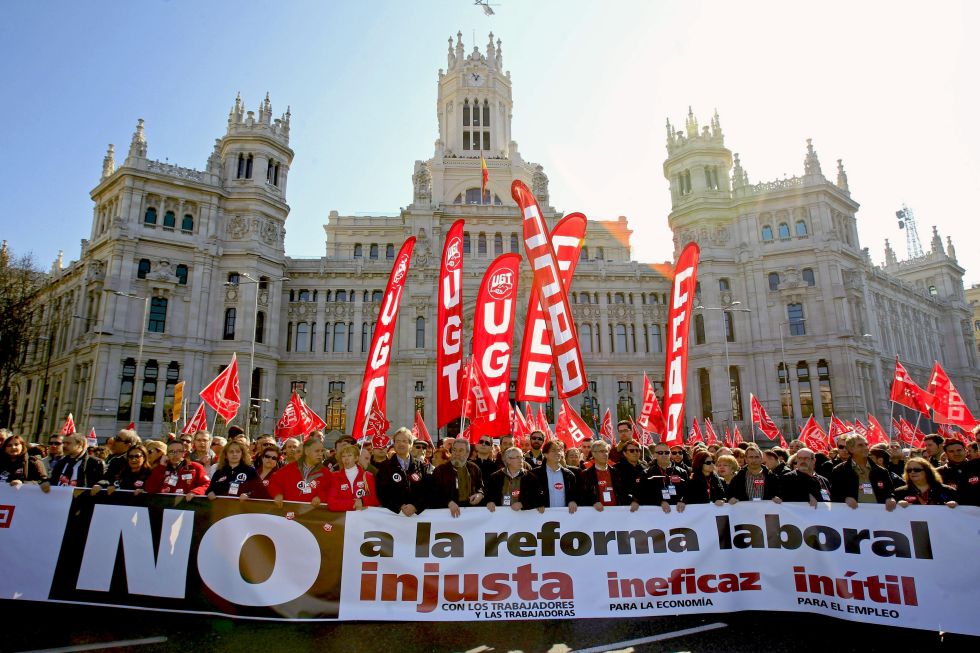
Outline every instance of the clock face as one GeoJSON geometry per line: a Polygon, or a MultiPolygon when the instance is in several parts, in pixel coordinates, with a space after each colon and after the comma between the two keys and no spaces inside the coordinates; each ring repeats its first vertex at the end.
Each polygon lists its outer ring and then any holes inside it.
{"type": "Polygon", "coordinates": [[[472,86],[478,86],[483,84],[484,80],[483,76],[477,72],[473,72],[469,74],[467,80],[468,84],[472,86]]]}

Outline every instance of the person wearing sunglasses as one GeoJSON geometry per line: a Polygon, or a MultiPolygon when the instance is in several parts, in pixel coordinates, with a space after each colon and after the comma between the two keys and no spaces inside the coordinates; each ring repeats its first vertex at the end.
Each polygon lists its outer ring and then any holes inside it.
{"type": "Polygon", "coordinates": [[[614,466],[618,472],[625,497],[622,498],[631,505],[636,504],[637,509],[640,504],[640,484],[646,474],[647,466],[641,459],[642,451],[640,445],[633,441],[629,441],[621,451],[622,457],[614,466]]]}
{"type": "Polygon", "coordinates": [[[805,447],[798,450],[791,459],[795,465],[794,469],[780,477],[780,495],[783,500],[789,502],[805,502],[815,508],[819,502],[829,502],[831,499],[829,481],[824,477],[815,473],[816,459],[815,452],[805,447]]]}
{"type": "Polygon", "coordinates": [[[260,448],[255,464],[258,480],[262,483],[264,490],[261,494],[257,492],[253,494],[253,498],[268,498],[268,491],[269,481],[273,474],[282,466],[280,451],[277,445],[273,444],[266,444],[260,448]]]}
{"type": "Polygon", "coordinates": [[[670,460],[671,448],[665,444],[656,444],[654,448],[654,461],[647,469],[645,475],[640,484],[639,497],[639,505],[659,505],[665,513],[669,513],[672,505],[677,505],[685,495],[688,475],[685,470],[672,464],[670,460]]]}
{"type": "Polygon", "coordinates": [[[914,457],[906,462],[904,475],[905,485],[898,487],[894,493],[900,507],[906,508],[910,505],[945,505],[951,508],[957,507],[957,490],[948,485],[943,484],[940,475],[934,466],[924,457],[914,457]]]}
{"type": "Polygon", "coordinates": [[[493,441],[490,435],[481,435],[476,444],[475,451],[470,459],[479,466],[484,479],[489,479],[492,474],[504,467],[503,456],[503,449],[499,457],[494,455],[493,448],[493,441]]]}
{"type": "Polygon", "coordinates": [[[394,455],[379,467],[375,479],[378,497],[381,506],[391,511],[409,517],[421,513],[426,507],[426,486],[430,472],[430,467],[425,460],[426,443],[421,440],[416,440],[409,429],[401,427],[392,435],[394,455]]]}
{"type": "Polygon", "coordinates": [[[582,471],[579,476],[579,502],[583,505],[592,505],[596,510],[601,512],[606,506],[629,505],[623,498],[628,495],[623,490],[618,471],[613,466],[609,465],[609,445],[605,441],[597,440],[592,443],[592,451],[594,463],[582,471]]]}
{"type": "Polygon", "coordinates": [[[57,434],[49,437],[47,455],[40,459],[48,476],[50,476],[52,467],[64,455],[63,446],[63,435],[57,434]]]}
{"type": "Polygon", "coordinates": [[[957,490],[959,501],[962,505],[980,506],[980,461],[968,459],[966,446],[958,440],[949,439],[944,442],[944,450],[947,462],[937,470],[944,483],[957,490]]]}
{"type": "Polygon", "coordinates": [[[523,456],[530,469],[535,469],[540,467],[544,464],[545,460],[542,450],[544,443],[544,433],[539,430],[532,430],[528,438],[530,445],[530,450],[523,456]]]}
{"type": "Polygon", "coordinates": [[[701,449],[695,452],[693,460],[694,471],[692,471],[689,481],[685,487],[684,495],[677,505],[677,512],[683,512],[685,504],[702,504],[713,503],[719,507],[725,505],[726,491],[724,483],[715,470],[715,457],[709,451],[701,449]]]}
{"type": "Polygon", "coordinates": [[[149,465],[149,452],[143,444],[135,444],[129,448],[124,457],[126,464],[115,476],[109,478],[111,483],[108,489],[110,494],[116,489],[128,490],[132,491],[143,490],[153,468],[149,465]]]}

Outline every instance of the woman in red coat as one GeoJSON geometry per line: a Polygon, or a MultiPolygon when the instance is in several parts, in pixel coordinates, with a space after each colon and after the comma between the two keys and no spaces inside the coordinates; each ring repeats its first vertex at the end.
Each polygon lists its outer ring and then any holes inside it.
{"type": "Polygon", "coordinates": [[[358,463],[359,452],[357,447],[351,444],[345,444],[338,450],[338,458],[341,464],[341,469],[333,472],[326,500],[328,509],[332,511],[348,511],[380,506],[375,487],[374,475],[364,470],[358,463]]]}
{"type": "Polygon", "coordinates": [[[303,445],[303,454],[299,459],[284,466],[271,475],[267,489],[277,506],[281,507],[283,501],[303,502],[317,506],[326,501],[331,478],[329,470],[323,464],[324,447],[319,432],[313,431],[303,445]]]}

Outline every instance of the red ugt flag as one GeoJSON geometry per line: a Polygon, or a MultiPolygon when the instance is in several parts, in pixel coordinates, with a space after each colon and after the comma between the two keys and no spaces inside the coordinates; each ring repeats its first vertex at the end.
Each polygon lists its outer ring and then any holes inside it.
{"type": "Polygon", "coordinates": [[[370,437],[374,448],[386,448],[390,445],[390,440],[387,434],[390,427],[390,424],[379,404],[377,396],[376,395],[371,406],[367,423],[365,430],[365,437],[370,437]]]}
{"type": "Polygon", "coordinates": [[[237,355],[233,353],[231,363],[209,384],[200,393],[201,398],[228,422],[231,422],[238,412],[240,405],[239,378],[237,360],[237,355]]]}

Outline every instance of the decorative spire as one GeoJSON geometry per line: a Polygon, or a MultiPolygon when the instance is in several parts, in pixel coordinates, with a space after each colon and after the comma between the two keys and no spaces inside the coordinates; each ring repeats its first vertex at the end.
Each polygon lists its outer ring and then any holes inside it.
{"type": "Polygon", "coordinates": [[[489,40],[486,49],[486,55],[488,64],[491,69],[495,68],[496,58],[496,54],[494,46],[492,30],[489,34],[489,40]]]}
{"type": "Polygon", "coordinates": [[[686,130],[689,138],[696,138],[699,133],[699,129],[698,122],[693,113],[691,106],[689,104],[689,111],[686,122],[686,130]]]}
{"type": "Polygon", "coordinates": [[[502,42],[499,37],[496,42],[496,53],[495,68],[498,70],[502,70],[502,42]]]}
{"type": "Polygon", "coordinates": [[[457,34],[456,51],[456,57],[458,61],[464,59],[465,55],[464,47],[462,41],[462,32],[458,30],[457,34]]]}
{"type": "Polygon", "coordinates": [[[453,48],[453,40],[450,35],[448,39],[447,69],[451,70],[455,67],[456,59],[453,48]]]}
{"type": "Polygon", "coordinates": [[[59,252],[55,260],[52,265],[51,269],[51,273],[54,274],[60,272],[63,268],[63,250],[59,250],[59,252]]]}
{"type": "Polygon", "coordinates": [[[842,163],[842,159],[837,159],[837,181],[836,185],[844,191],[849,192],[848,179],[842,163]]]}
{"type": "Polygon", "coordinates": [[[272,110],[269,94],[267,91],[264,99],[260,105],[259,112],[259,123],[267,125],[271,124],[272,110]]]}
{"type": "Polygon", "coordinates": [[[102,179],[105,179],[113,174],[116,168],[114,158],[114,145],[109,143],[107,152],[103,160],[102,173],[102,179]]]}
{"type": "Polygon", "coordinates": [[[885,238],[885,258],[886,266],[891,266],[897,264],[897,259],[896,255],[894,251],[890,245],[889,239],[885,238]]]}
{"type": "Polygon", "coordinates": [[[949,259],[955,262],[957,261],[956,252],[954,247],[950,236],[947,236],[947,255],[949,259]]]}
{"type": "Polygon", "coordinates": [[[734,153],[733,158],[733,169],[732,173],[733,189],[738,189],[749,185],[748,176],[746,172],[742,167],[738,153],[734,153]]]}
{"type": "Polygon", "coordinates": [[[943,249],[942,241],[940,236],[938,233],[937,226],[933,225],[932,228],[932,234],[931,249],[934,254],[942,253],[943,249]]]}
{"type": "Polygon", "coordinates": [[[804,163],[804,171],[805,175],[822,175],[822,172],[817,154],[812,145],[812,139],[806,139],[807,147],[807,152],[804,163]]]}
{"type": "Polygon", "coordinates": [[[724,136],[720,124],[720,120],[719,115],[717,110],[715,108],[711,123],[712,136],[716,138],[724,136]]]}
{"type": "Polygon", "coordinates": [[[147,144],[144,133],[144,119],[140,118],[137,123],[136,129],[132,137],[127,159],[146,158],[147,154],[147,144]]]}

